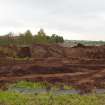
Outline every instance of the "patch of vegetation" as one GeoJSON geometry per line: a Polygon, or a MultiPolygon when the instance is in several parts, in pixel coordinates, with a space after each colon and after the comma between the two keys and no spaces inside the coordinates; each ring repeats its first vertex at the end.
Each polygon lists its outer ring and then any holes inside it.
{"type": "Polygon", "coordinates": [[[3,105],[105,105],[105,94],[98,94],[100,95],[95,94],[80,96],[82,95],[60,95],[44,94],[39,94],[35,95],[27,94],[14,93],[8,92],[0,92],[0,104],[3,105]]]}
{"type": "Polygon", "coordinates": [[[46,88],[48,84],[47,83],[37,82],[29,82],[25,81],[21,81],[16,83],[12,85],[11,86],[11,87],[24,88],[36,89],[39,88],[46,88]]]}
{"type": "Polygon", "coordinates": [[[10,87],[13,88],[11,87],[20,88],[24,88],[28,89],[26,88],[30,89],[34,89],[47,88],[49,87],[54,90],[55,89],[63,89],[61,88],[66,89],[73,89],[73,87],[71,86],[66,85],[62,83],[52,84],[51,84],[47,82],[30,82],[24,81],[20,81],[16,83],[11,85],[10,87]]]}
{"type": "Polygon", "coordinates": [[[6,35],[0,37],[0,45],[5,45],[3,46],[7,45],[5,46],[10,45],[28,45],[36,43],[46,44],[46,43],[50,44],[51,43],[63,43],[64,41],[63,37],[55,34],[50,35],[50,36],[45,33],[43,29],[40,29],[38,33],[34,35],[32,34],[30,30],[28,30],[24,33],[21,33],[17,36],[16,36],[11,32],[6,35]]]}

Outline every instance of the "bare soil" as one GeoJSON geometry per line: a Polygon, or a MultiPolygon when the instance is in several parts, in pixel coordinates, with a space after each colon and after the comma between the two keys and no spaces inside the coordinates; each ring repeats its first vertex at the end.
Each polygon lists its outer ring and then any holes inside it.
{"type": "Polygon", "coordinates": [[[76,46],[71,48],[63,47],[59,45],[45,45],[38,44],[30,46],[31,53],[32,58],[31,59],[23,60],[18,60],[14,58],[2,57],[2,55],[1,54],[0,61],[0,87],[4,86],[2,85],[9,82],[10,83],[15,82],[20,80],[35,81],[46,81],[54,83],[57,82],[63,82],[66,84],[72,85],[83,90],[88,91],[89,91],[95,88],[105,88],[105,46],[76,46]]]}

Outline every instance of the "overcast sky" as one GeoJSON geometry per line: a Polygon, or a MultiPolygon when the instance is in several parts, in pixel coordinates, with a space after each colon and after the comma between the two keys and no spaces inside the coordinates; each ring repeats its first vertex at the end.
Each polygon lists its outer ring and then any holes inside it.
{"type": "Polygon", "coordinates": [[[43,28],[44,29],[46,33],[50,34],[54,33],[58,34],[63,35],[65,39],[71,39],[90,40],[105,40],[105,0],[0,0],[0,34],[2,35],[7,33],[11,31],[16,33],[20,32],[24,32],[25,30],[29,29],[34,33],[35,33],[41,28],[43,28]]]}

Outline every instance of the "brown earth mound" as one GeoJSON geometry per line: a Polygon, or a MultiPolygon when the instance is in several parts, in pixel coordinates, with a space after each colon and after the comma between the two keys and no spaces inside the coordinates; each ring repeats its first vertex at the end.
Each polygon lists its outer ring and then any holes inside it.
{"type": "MultiPolygon", "coordinates": [[[[85,90],[88,91],[95,88],[95,87],[100,88],[105,87],[104,84],[105,84],[104,79],[105,81],[105,46],[77,46],[70,48],[63,47],[59,45],[46,45],[36,44],[28,47],[30,50],[32,59],[22,60],[23,59],[18,60],[13,58],[0,58],[0,82],[3,83],[10,82],[14,82],[20,80],[40,81],[59,82],[63,82],[68,84],[73,85],[80,88],[85,90]]],[[[22,52],[23,56],[25,54],[24,51],[22,52]]],[[[17,51],[18,54],[18,50],[14,50],[12,51],[17,51]]]]}
{"type": "Polygon", "coordinates": [[[60,46],[56,44],[48,44],[50,45],[46,44],[48,45],[44,44],[46,45],[38,44],[36,44],[32,46],[31,45],[32,55],[34,58],[42,58],[55,57],[65,57],[64,51],[63,47],[60,46]]]}
{"type": "Polygon", "coordinates": [[[79,58],[94,59],[101,59],[105,58],[105,46],[86,46],[78,44],[77,46],[71,48],[63,47],[59,45],[46,45],[36,44],[32,46],[31,45],[32,57],[37,58],[41,57],[39,58],[57,57],[62,58],[66,57],[79,58]]]}

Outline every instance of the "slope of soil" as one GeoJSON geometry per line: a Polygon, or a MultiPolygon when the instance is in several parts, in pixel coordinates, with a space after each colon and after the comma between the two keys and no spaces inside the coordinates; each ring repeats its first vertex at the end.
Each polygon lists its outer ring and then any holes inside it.
{"type": "MultiPolygon", "coordinates": [[[[31,59],[23,60],[18,60],[14,58],[0,57],[0,82],[1,86],[6,83],[9,82],[14,82],[20,80],[40,81],[46,81],[55,83],[56,82],[63,82],[67,84],[73,85],[87,91],[89,91],[95,88],[105,87],[105,81],[104,83],[105,77],[105,46],[78,46],[70,48],[63,47],[59,45],[45,45],[38,44],[30,46],[31,53],[32,58],[31,59]]],[[[14,50],[17,51],[19,50],[14,50]]]]}

